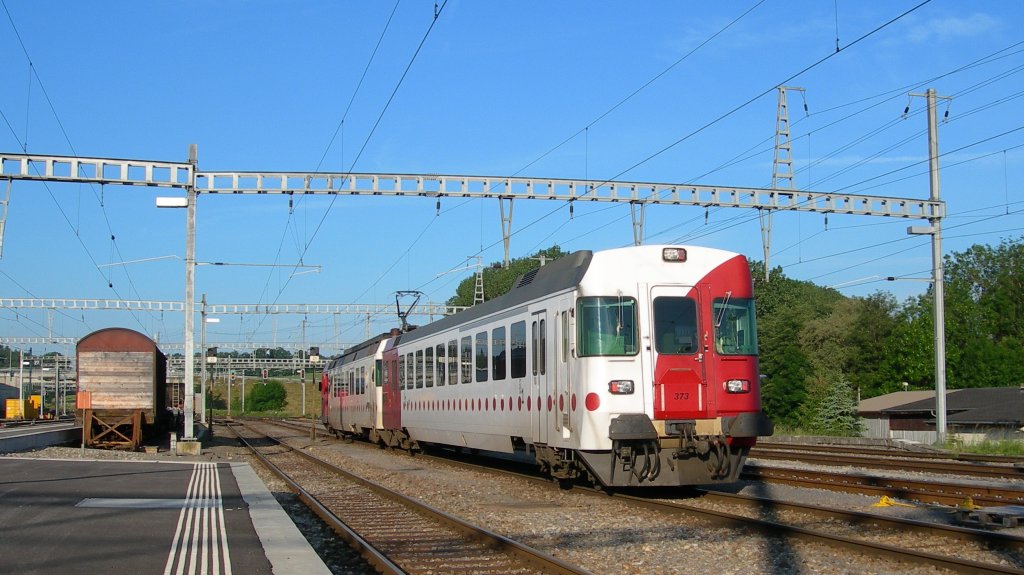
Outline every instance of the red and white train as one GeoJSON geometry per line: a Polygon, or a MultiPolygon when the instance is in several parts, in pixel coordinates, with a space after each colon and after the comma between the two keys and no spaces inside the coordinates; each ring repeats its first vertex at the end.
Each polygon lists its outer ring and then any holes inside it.
{"type": "Polygon", "coordinates": [[[755,438],[772,434],[773,425],[761,411],[754,304],[749,266],[743,255],[706,247],[638,246],[594,252],[579,251],[519,277],[510,293],[414,330],[380,335],[350,349],[327,366],[322,382],[324,424],[335,433],[358,436],[383,445],[411,449],[436,445],[515,455],[534,460],[551,476],[565,481],[580,477],[608,487],[692,485],[735,481],[755,438]]]}

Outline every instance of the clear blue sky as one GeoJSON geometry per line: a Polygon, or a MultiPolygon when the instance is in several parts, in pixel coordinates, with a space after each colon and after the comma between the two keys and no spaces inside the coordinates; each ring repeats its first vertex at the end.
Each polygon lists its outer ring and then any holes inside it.
{"type": "MultiPolygon", "coordinates": [[[[182,161],[191,143],[199,144],[199,170],[337,171],[585,178],[763,187],[770,185],[778,84],[804,87],[809,117],[797,92],[789,100],[797,188],[927,199],[925,100],[906,95],[931,87],[952,98],[940,134],[942,198],[947,202],[945,253],[1022,237],[1024,173],[1024,4],[1015,0],[972,2],[934,0],[898,19],[920,1],[747,1],[723,3],[501,2],[447,1],[433,25],[435,3],[415,0],[366,2],[73,2],[4,0],[0,17],[0,151],[182,161]]],[[[437,216],[433,198],[343,198],[297,197],[290,212],[286,196],[199,197],[197,260],[260,264],[311,264],[323,270],[288,278],[291,269],[235,266],[197,269],[196,290],[212,303],[394,303],[394,291],[420,289],[430,301],[444,302],[467,272],[437,275],[467,265],[466,256],[482,254],[486,263],[502,260],[498,201],[445,199],[437,216]]],[[[0,296],[183,300],[184,211],[155,209],[156,189],[14,182],[0,264],[0,296]],[[106,264],[164,257],[121,267],[106,264]]],[[[925,291],[926,283],[862,281],[879,276],[926,276],[931,267],[928,237],[908,238],[906,228],[922,221],[832,215],[778,213],[771,260],[787,274],[859,296],[886,289],[901,299],[925,291]]],[[[512,255],[519,258],[556,243],[568,251],[624,246],[633,241],[626,204],[577,203],[571,220],[565,203],[520,201],[514,207],[512,255]]],[[[647,211],[646,242],[708,244],[763,259],[756,213],[735,209],[710,210],[656,206],[647,211]]],[[[131,327],[170,343],[183,341],[181,314],[9,311],[0,309],[0,336],[80,336],[110,324],[131,327]]],[[[232,316],[209,328],[210,340],[299,343],[303,317],[232,316]]],[[[305,342],[332,348],[364,338],[365,318],[311,316],[305,319],[305,342]]],[[[377,318],[369,330],[380,333],[395,324],[394,318],[377,318]]]]}

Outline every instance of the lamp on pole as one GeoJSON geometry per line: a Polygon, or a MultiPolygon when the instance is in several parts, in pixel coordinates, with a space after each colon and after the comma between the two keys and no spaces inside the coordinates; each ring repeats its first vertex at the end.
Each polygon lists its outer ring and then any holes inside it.
{"type": "MultiPolygon", "coordinates": [[[[937,443],[944,443],[947,431],[946,400],[945,326],[944,319],[944,275],[941,242],[941,217],[929,218],[929,226],[912,226],[907,229],[909,235],[930,235],[932,239],[932,280],[933,288],[935,385],[936,391],[936,423],[937,443]]],[[[940,198],[936,102],[938,98],[947,99],[951,98],[937,96],[934,89],[929,88],[925,94],[911,94],[911,96],[924,96],[927,102],[930,187],[930,199],[937,202],[940,198]]]]}
{"type": "Polygon", "coordinates": [[[189,147],[189,156],[188,161],[193,167],[191,179],[185,188],[186,198],[170,197],[156,197],[156,207],[177,208],[186,208],[186,237],[184,315],[184,355],[186,360],[184,370],[185,392],[184,419],[184,440],[191,441],[195,439],[194,417],[194,280],[195,258],[195,226],[197,193],[195,187],[195,167],[197,163],[197,145],[192,143],[189,147]]]}
{"type": "Polygon", "coordinates": [[[219,323],[221,318],[209,317],[206,316],[206,310],[205,293],[202,298],[201,325],[201,349],[203,349],[203,360],[201,364],[201,394],[202,398],[200,403],[202,408],[201,420],[204,425],[208,425],[207,418],[207,407],[206,403],[207,391],[207,363],[215,364],[217,361],[217,347],[206,348],[206,325],[209,323],[219,323]]]}

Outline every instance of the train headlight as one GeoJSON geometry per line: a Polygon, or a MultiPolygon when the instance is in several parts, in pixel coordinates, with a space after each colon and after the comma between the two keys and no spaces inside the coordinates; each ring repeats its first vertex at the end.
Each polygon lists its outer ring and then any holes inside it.
{"type": "Polygon", "coordinates": [[[728,393],[748,393],[750,390],[750,383],[748,380],[734,379],[725,381],[725,388],[728,393]]]}
{"type": "Polygon", "coordinates": [[[614,380],[609,382],[609,392],[612,394],[630,394],[634,393],[634,382],[631,380],[614,380]]]}
{"type": "Polygon", "coordinates": [[[687,258],[687,251],[683,248],[663,248],[663,260],[667,262],[685,262],[687,258]]]}

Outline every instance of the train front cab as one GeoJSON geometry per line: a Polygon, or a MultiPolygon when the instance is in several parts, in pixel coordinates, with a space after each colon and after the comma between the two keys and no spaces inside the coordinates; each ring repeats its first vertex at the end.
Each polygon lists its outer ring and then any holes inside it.
{"type": "Polygon", "coordinates": [[[578,315],[578,343],[584,357],[589,353],[614,359],[617,354],[627,358],[632,351],[644,366],[640,380],[608,381],[610,393],[634,394],[645,403],[643,412],[619,413],[609,418],[608,437],[612,443],[611,452],[580,452],[589,469],[605,486],[695,485],[736,481],[749,451],[758,436],[772,435],[773,427],[760,408],[755,314],[746,260],[740,255],[712,271],[694,286],[672,284],[640,285],[640,302],[619,297],[581,299],[578,315]],[[617,342],[601,349],[593,332],[602,330],[600,317],[609,310],[585,310],[586,306],[616,308],[617,342]],[[646,389],[621,389],[644,384],[646,389]],[[736,277],[749,279],[737,282],[736,277]]]}

